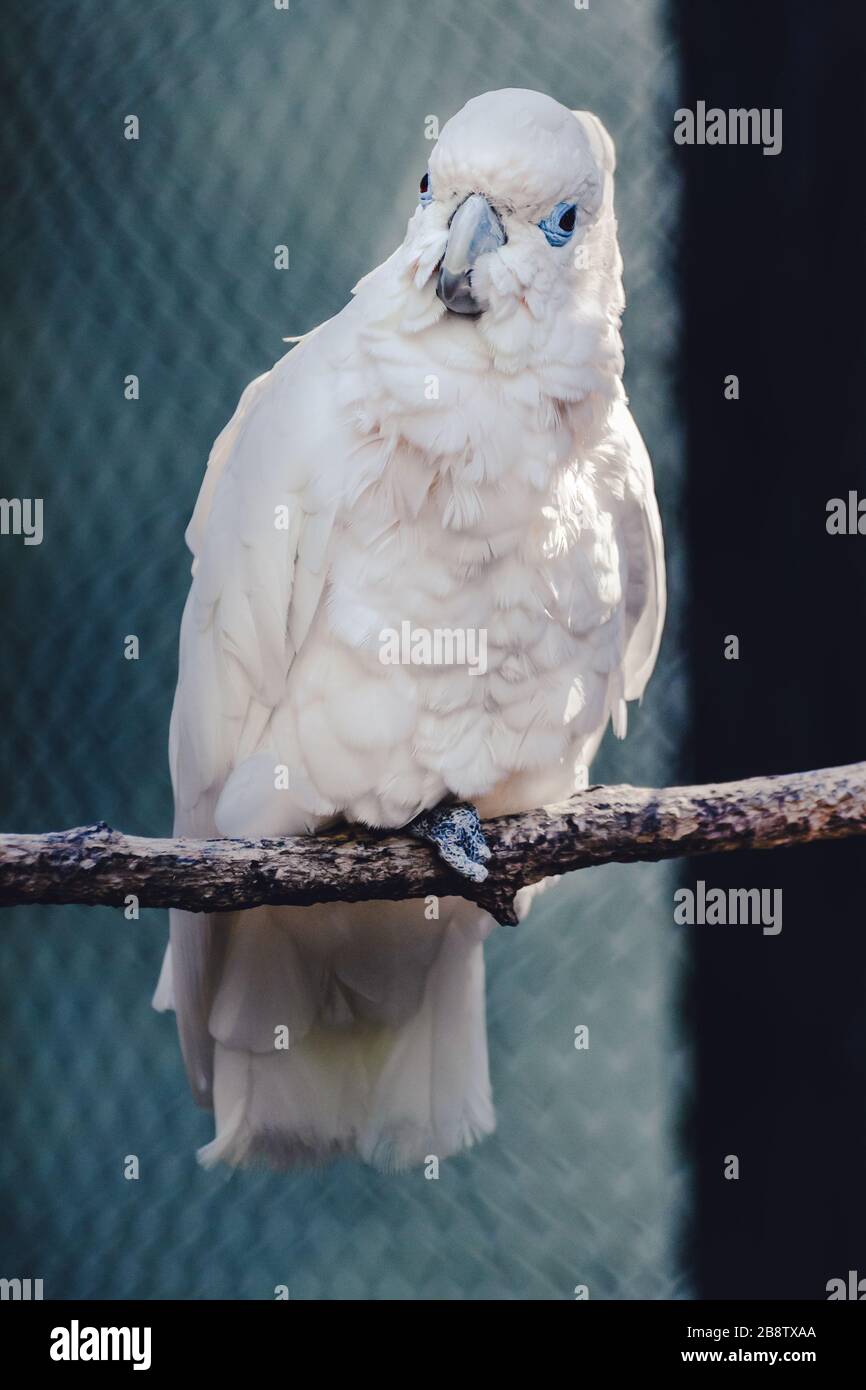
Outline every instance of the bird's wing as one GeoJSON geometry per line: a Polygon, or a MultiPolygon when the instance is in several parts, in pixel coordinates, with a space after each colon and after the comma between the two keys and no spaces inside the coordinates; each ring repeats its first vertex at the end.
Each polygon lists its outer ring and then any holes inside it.
{"type": "Polygon", "coordinates": [[[624,401],[613,406],[609,429],[591,457],[589,468],[572,470],[562,505],[562,530],[572,538],[552,559],[557,611],[566,630],[577,637],[575,687],[580,696],[572,708],[572,728],[580,762],[587,764],[595,754],[610,717],[615,736],[624,738],[627,728],[627,701],[640,697],[651,675],[658,652],[664,622],[666,598],[663,539],[650,462],[644,443],[624,401]]]}
{"type": "Polygon", "coordinates": [[[650,460],[644,442],[628,409],[623,404],[618,411],[617,426],[624,444],[626,464],[623,505],[620,517],[620,561],[625,613],[623,671],[625,700],[641,697],[654,668],[663,630],[666,606],[666,587],[663,537],[650,460]]]}
{"type": "MultiPolygon", "coordinates": [[[[235,414],[215,443],[186,538],[193,553],[193,580],[181,624],[178,682],[172,714],[169,749],[175,804],[175,834],[204,837],[217,833],[213,812],[229,772],[254,748],[285,689],[288,672],[313,619],[324,586],[327,549],[337,502],[341,442],[335,422],[331,364],[320,346],[319,329],[245,390],[235,414]]],[[[224,940],[225,917],[172,912],[170,955],[170,991],[192,1088],[199,1103],[210,1104],[212,1045],[207,1022],[224,940]]],[[[163,981],[155,1002],[169,994],[163,981]]]]}

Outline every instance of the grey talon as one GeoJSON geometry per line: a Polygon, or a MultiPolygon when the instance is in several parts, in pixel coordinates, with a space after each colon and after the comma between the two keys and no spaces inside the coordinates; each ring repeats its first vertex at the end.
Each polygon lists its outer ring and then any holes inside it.
{"type": "Polygon", "coordinates": [[[477,811],[468,803],[441,806],[422,813],[407,828],[409,833],[434,845],[441,859],[458,873],[476,884],[487,880],[488,872],[484,861],[491,859],[491,852],[485,841],[477,811]]]}

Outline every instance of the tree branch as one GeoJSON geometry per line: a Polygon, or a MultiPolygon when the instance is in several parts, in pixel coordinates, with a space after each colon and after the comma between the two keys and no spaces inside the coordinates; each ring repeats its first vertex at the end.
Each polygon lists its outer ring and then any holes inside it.
{"type": "Polygon", "coordinates": [[[489,880],[478,887],[446,870],[430,847],[405,836],[351,829],[321,836],[243,840],[154,839],[124,835],[102,823],[56,833],[0,835],[0,904],[73,903],[121,906],[130,894],[144,907],[181,907],[194,911],[218,911],[263,905],[458,895],[478,902],[500,921],[516,921],[512,901],[518,889],[546,877],[604,863],[650,861],[741,849],[773,848],[866,834],[866,762],[844,767],[710,785],[654,790],[626,786],[592,787],[564,803],[486,822],[483,829],[493,853],[489,880]]]}

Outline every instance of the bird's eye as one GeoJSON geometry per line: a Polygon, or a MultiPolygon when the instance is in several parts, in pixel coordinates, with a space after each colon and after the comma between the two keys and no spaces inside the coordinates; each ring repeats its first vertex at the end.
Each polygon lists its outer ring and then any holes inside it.
{"type": "Polygon", "coordinates": [[[419,190],[420,203],[422,207],[426,207],[432,202],[433,198],[430,188],[429,172],[425,172],[420,181],[419,190]]]}
{"type": "Polygon", "coordinates": [[[563,246],[570,238],[575,228],[577,221],[577,211],[575,203],[558,203],[547,217],[541,221],[539,225],[549,244],[556,247],[563,246]]]}

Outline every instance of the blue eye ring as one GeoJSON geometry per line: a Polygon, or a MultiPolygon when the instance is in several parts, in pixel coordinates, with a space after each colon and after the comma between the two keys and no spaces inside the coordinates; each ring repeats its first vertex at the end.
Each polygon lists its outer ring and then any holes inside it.
{"type": "Polygon", "coordinates": [[[433,195],[429,187],[429,171],[426,170],[420,181],[419,188],[419,200],[422,207],[427,207],[433,200],[433,195]]]}
{"type": "Polygon", "coordinates": [[[572,202],[559,202],[545,218],[538,224],[550,245],[556,247],[561,247],[569,241],[577,224],[577,211],[576,204],[572,202]]]}

